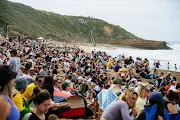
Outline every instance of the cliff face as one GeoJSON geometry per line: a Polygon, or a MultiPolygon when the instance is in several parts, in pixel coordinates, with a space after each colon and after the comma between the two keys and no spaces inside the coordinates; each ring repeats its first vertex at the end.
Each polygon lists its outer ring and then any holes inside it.
{"type": "Polygon", "coordinates": [[[142,49],[153,49],[151,50],[156,49],[170,49],[166,44],[166,42],[162,41],[154,41],[150,40],[136,39],[128,39],[124,40],[120,40],[119,43],[120,45],[129,46],[142,49]]]}
{"type": "Polygon", "coordinates": [[[47,38],[51,38],[55,40],[66,42],[76,42],[93,43],[91,44],[100,43],[106,44],[123,45],[130,46],[138,48],[151,49],[167,49],[165,42],[149,41],[143,40],[129,32],[119,26],[114,25],[110,24],[105,21],[89,17],[75,16],[66,16],[49,12],[37,10],[32,8],[33,7],[26,6],[22,4],[10,2],[6,0],[0,0],[0,32],[3,31],[2,33],[5,35],[7,34],[15,36],[19,34],[32,37],[37,37],[41,36],[47,38]]]}

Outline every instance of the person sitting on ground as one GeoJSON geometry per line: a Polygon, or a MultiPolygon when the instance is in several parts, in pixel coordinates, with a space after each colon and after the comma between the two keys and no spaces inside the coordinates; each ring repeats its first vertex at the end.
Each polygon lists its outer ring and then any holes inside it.
{"type": "Polygon", "coordinates": [[[103,81],[99,81],[95,87],[92,89],[95,91],[96,95],[104,88],[104,82],[103,81]]]}
{"type": "Polygon", "coordinates": [[[44,80],[44,77],[42,75],[38,75],[36,78],[36,83],[32,83],[27,86],[27,88],[23,94],[23,95],[26,99],[29,104],[29,100],[32,99],[33,91],[36,86],[40,87],[41,88],[43,84],[44,80]]]}
{"type": "Polygon", "coordinates": [[[49,94],[50,94],[52,99],[53,99],[54,85],[53,77],[51,76],[45,76],[44,83],[43,81],[42,89],[44,89],[48,90],[49,94]]]}
{"type": "Polygon", "coordinates": [[[101,119],[102,120],[134,120],[135,116],[136,118],[137,112],[134,108],[136,101],[138,97],[138,94],[132,90],[127,90],[128,92],[125,91],[124,97],[122,97],[122,100],[118,100],[114,101],[108,106],[107,107],[103,113],[101,119]],[[130,109],[132,109],[132,112],[130,112],[130,109]]]}
{"type": "Polygon", "coordinates": [[[30,69],[26,68],[25,68],[22,76],[26,79],[27,79],[28,83],[30,83],[35,82],[35,81],[31,75],[30,74],[30,69]]]}
{"type": "Polygon", "coordinates": [[[178,112],[176,108],[173,106],[175,105],[179,102],[180,98],[179,94],[178,93],[171,90],[170,90],[166,96],[166,102],[165,100],[164,105],[165,109],[167,109],[169,113],[173,114],[177,114],[178,112]]]}
{"type": "Polygon", "coordinates": [[[70,91],[71,91],[71,88],[69,83],[65,81],[63,82],[62,83],[62,93],[67,94],[68,94],[72,95],[70,91]]]}
{"type": "Polygon", "coordinates": [[[165,86],[166,92],[168,92],[171,85],[171,82],[169,81],[167,81],[167,85],[165,86]]]}
{"type": "Polygon", "coordinates": [[[120,71],[121,71],[121,76],[125,75],[123,76],[125,76],[127,72],[128,68],[127,70],[127,65],[125,63],[124,66],[120,71]]]}
{"type": "Polygon", "coordinates": [[[61,83],[63,82],[63,78],[56,75],[54,78],[54,91],[62,91],[62,88],[61,83]]]}
{"type": "Polygon", "coordinates": [[[1,76],[0,85],[0,119],[3,120],[19,120],[20,116],[20,114],[17,108],[14,104],[11,99],[12,99],[12,91],[14,84],[14,80],[16,77],[17,73],[12,70],[10,66],[6,65],[0,65],[0,78],[1,76]]]}
{"type": "Polygon", "coordinates": [[[176,89],[176,81],[171,81],[171,87],[168,89],[171,90],[175,91],[176,89]]]}
{"type": "Polygon", "coordinates": [[[112,69],[113,67],[113,61],[114,60],[110,59],[109,60],[107,63],[107,67],[108,69],[112,69]]]}
{"type": "Polygon", "coordinates": [[[130,81],[131,79],[135,77],[135,74],[134,74],[132,69],[131,68],[129,69],[128,70],[125,77],[126,79],[126,81],[130,81]]]}
{"type": "Polygon", "coordinates": [[[36,109],[34,113],[32,113],[28,120],[47,120],[45,117],[45,113],[47,113],[50,107],[51,99],[51,97],[48,91],[44,90],[40,90],[38,94],[34,96],[33,101],[36,107],[36,109]]]}
{"type": "Polygon", "coordinates": [[[167,75],[166,73],[165,77],[167,81],[171,81],[171,72],[167,72],[167,75]]]}
{"type": "MultiPolygon", "coordinates": [[[[156,104],[157,105],[157,109],[155,115],[155,120],[164,120],[164,102],[163,95],[159,92],[152,92],[149,97],[148,100],[149,101],[148,104],[145,105],[145,107],[150,107],[156,104]]],[[[145,120],[146,118],[146,112],[147,111],[143,110],[136,119],[137,120],[145,120]]]]}
{"type": "Polygon", "coordinates": [[[127,83],[128,88],[134,88],[138,87],[138,82],[136,78],[132,78],[128,83],[128,85],[127,83]]]}
{"type": "Polygon", "coordinates": [[[24,115],[30,112],[30,109],[25,99],[22,94],[23,94],[26,88],[28,83],[26,79],[23,77],[20,77],[16,78],[16,80],[15,89],[13,95],[13,99],[12,99],[14,103],[18,109],[20,113],[20,120],[23,120],[21,119],[25,116],[24,115]]]}
{"type": "Polygon", "coordinates": [[[118,72],[120,68],[121,68],[119,64],[120,64],[121,61],[117,61],[114,67],[114,71],[117,72],[118,72]]]}
{"type": "Polygon", "coordinates": [[[166,93],[166,88],[164,86],[160,88],[159,91],[160,92],[161,92],[164,97],[166,96],[167,92],[166,93]]]}
{"type": "Polygon", "coordinates": [[[180,83],[179,81],[176,85],[176,90],[179,94],[180,92],[180,83]]]}
{"type": "Polygon", "coordinates": [[[70,84],[70,88],[71,92],[77,92],[74,82],[73,80],[72,82],[72,75],[70,74],[69,73],[67,77],[69,78],[64,81],[68,82],[70,84]]]}
{"type": "Polygon", "coordinates": [[[136,107],[139,115],[144,109],[144,106],[146,103],[150,93],[150,89],[148,85],[139,84],[138,89],[138,98],[136,103],[136,107]]]}
{"type": "Polygon", "coordinates": [[[113,80],[113,83],[109,89],[110,90],[111,90],[118,96],[123,92],[121,88],[123,84],[122,80],[120,79],[117,79],[113,80]]]}

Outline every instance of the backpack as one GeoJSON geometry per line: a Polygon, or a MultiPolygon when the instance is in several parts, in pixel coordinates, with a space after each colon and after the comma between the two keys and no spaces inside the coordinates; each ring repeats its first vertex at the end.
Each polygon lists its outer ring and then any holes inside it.
{"type": "Polygon", "coordinates": [[[77,95],[73,95],[75,96],[72,96],[66,99],[67,103],[69,103],[71,107],[71,110],[66,111],[61,113],[60,114],[59,116],[63,118],[78,118],[86,116],[88,116],[92,115],[88,108],[87,109],[87,104],[85,98],[81,97],[83,96],[77,95]]]}
{"type": "Polygon", "coordinates": [[[139,115],[136,120],[157,120],[157,105],[155,104],[151,106],[145,106],[144,109],[139,115]]]}

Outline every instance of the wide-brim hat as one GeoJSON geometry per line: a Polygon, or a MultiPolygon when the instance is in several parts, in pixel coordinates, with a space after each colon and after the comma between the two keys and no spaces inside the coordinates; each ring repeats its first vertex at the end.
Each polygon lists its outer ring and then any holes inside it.
{"type": "Polygon", "coordinates": [[[15,87],[15,88],[19,89],[23,89],[27,87],[28,83],[27,79],[26,79],[23,77],[20,77],[16,78],[15,84],[16,82],[15,87]]]}

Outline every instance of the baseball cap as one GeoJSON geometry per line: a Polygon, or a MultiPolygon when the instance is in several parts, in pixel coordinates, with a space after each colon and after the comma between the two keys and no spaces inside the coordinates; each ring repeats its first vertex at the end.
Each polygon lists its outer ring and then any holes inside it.
{"type": "Polygon", "coordinates": [[[71,84],[65,81],[63,82],[62,82],[61,86],[62,84],[62,89],[64,89],[71,84]]]}
{"type": "Polygon", "coordinates": [[[122,84],[124,82],[120,79],[115,79],[114,81],[113,79],[113,84],[122,84]]]}

